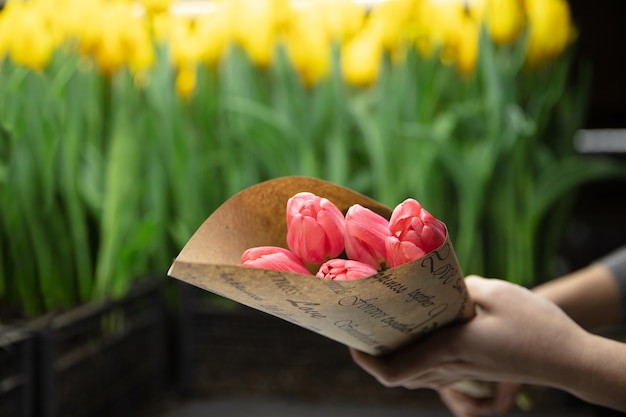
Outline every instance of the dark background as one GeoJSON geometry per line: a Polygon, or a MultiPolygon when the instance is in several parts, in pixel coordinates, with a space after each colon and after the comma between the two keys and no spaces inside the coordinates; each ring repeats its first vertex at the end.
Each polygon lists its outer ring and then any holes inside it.
{"type": "MultiPolygon", "coordinates": [[[[582,126],[586,129],[626,129],[626,59],[624,43],[626,36],[626,0],[601,0],[597,1],[577,0],[569,0],[573,18],[579,31],[575,55],[577,63],[583,65],[591,65],[592,77],[588,114],[582,126]]],[[[560,272],[564,273],[577,269],[626,244],[626,179],[600,181],[586,184],[577,195],[574,210],[574,214],[562,245],[560,272]]],[[[589,157],[601,156],[611,158],[626,165],[626,154],[623,150],[619,152],[614,152],[590,154],[589,157]]],[[[626,145],[626,130],[622,140],[626,145]]]]}
{"type": "Polygon", "coordinates": [[[626,66],[624,41],[626,40],[626,1],[620,0],[569,0],[573,18],[578,28],[579,32],[577,51],[577,59],[581,62],[591,63],[593,74],[590,111],[585,127],[590,128],[626,128],[626,96],[626,66]]]}

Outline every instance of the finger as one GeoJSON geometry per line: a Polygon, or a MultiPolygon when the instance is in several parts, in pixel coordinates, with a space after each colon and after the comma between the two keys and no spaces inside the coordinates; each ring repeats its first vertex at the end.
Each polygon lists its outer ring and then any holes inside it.
{"type": "Polygon", "coordinates": [[[353,348],[349,348],[349,351],[354,362],[368,373],[373,374],[375,369],[383,365],[377,363],[380,359],[366,353],[353,348]]]}
{"type": "Polygon", "coordinates": [[[440,388],[439,393],[441,399],[448,408],[454,413],[456,417],[477,417],[490,416],[499,413],[495,398],[476,398],[455,389],[451,386],[440,388]]]}
{"type": "Polygon", "coordinates": [[[414,386],[430,386],[428,381],[420,381],[422,376],[434,369],[439,370],[444,369],[446,365],[454,361],[454,358],[448,356],[443,346],[449,345],[448,340],[454,337],[455,328],[452,326],[448,328],[443,328],[434,333],[421,338],[414,343],[388,356],[376,357],[351,349],[352,358],[357,364],[374,377],[382,384],[389,387],[398,386],[404,386],[410,382],[414,386]]]}
{"type": "Polygon", "coordinates": [[[450,380],[446,375],[442,375],[441,371],[437,369],[432,370],[427,370],[420,374],[415,376],[411,379],[404,380],[400,385],[405,388],[410,389],[429,388],[437,390],[441,389],[443,387],[450,385],[450,380]]]}
{"type": "Polygon", "coordinates": [[[353,360],[356,364],[369,374],[376,378],[380,383],[386,386],[390,386],[386,382],[384,377],[387,373],[385,370],[387,366],[385,358],[376,357],[353,348],[349,348],[350,353],[353,360]]]}
{"type": "Polygon", "coordinates": [[[455,417],[480,417],[475,414],[470,413],[469,408],[464,398],[459,398],[454,390],[450,391],[444,388],[445,389],[440,390],[439,393],[440,398],[443,403],[455,417]]]}
{"type": "Polygon", "coordinates": [[[495,407],[501,415],[505,415],[510,413],[513,409],[516,403],[516,399],[518,394],[522,387],[522,385],[518,383],[510,382],[502,382],[497,384],[495,400],[495,407]]]}
{"type": "MultiPolygon", "coordinates": [[[[364,370],[375,378],[383,385],[388,387],[403,386],[404,382],[408,380],[409,373],[405,372],[406,371],[400,368],[414,369],[415,358],[397,359],[399,352],[395,353],[391,356],[376,357],[360,351],[350,348],[350,353],[354,362],[364,370]],[[401,368],[395,364],[407,360],[401,368]]],[[[416,378],[416,372],[410,372],[411,379],[416,378]]]]}

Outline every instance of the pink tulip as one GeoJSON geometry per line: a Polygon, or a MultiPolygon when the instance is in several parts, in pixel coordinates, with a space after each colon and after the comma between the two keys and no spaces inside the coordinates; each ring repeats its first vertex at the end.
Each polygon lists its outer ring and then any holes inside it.
{"type": "Polygon", "coordinates": [[[249,248],[242,254],[241,259],[243,266],[248,267],[266,269],[296,273],[300,274],[311,275],[310,271],[306,267],[302,261],[294,254],[288,250],[280,247],[268,246],[249,248]]]}
{"type": "Polygon", "coordinates": [[[386,263],[387,253],[385,244],[386,238],[390,235],[389,224],[388,220],[369,209],[365,208],[361,205],[355,204],[349,208],[345,218],[345,246],[346,254],[349,259],[355,260],[369,264],[378,270],[381,270],[381,263],[386,263]]]}
{"type": "Polygon", "coordinates": [[[341,281],[355,280],[374,275],[378,272],[375,268],[368,264],[353,260],[339,259],[332,259],[322,264],[316,275],[318,278],[341,281]]]}
{"type": "Polygon", "coordinates": [[[340,210],[330,201],[308,192],[301,192],[290,198],[287,204],[287,243],[292,252],[305,262],[314,263],[321,263],[328,259],[338,256],[344,249],[344,217],[340,210]]]}
{"type": "Polygon", "coordinates": [[[420,203],[413,199],[407,199],[396,207],[392,213],[389,223],[391,235],[386,241],[387,259],[390,268],[419,258],[436,249],[444,243],[446,236],[445,226],[422,207],[420,203]]]}
{"type": "Polygon", "coordinates": [[[387,263],[389,267],[395,267],[422,257],[427,253],[410,241],[401,241],[397,236],[389,236],[386,241],[387,257],[387,263]]]}

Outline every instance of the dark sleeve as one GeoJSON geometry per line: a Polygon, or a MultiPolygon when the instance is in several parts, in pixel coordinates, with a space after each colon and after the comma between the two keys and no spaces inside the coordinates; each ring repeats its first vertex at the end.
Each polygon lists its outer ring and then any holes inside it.
{"type": "Polygon", "coordinates": [[[606,266],[612,273],[619,288],[623,309],[622,322],[626,323],[626,246],[624,246],[607,255],[599,260],[599,262],[606,266]]]}

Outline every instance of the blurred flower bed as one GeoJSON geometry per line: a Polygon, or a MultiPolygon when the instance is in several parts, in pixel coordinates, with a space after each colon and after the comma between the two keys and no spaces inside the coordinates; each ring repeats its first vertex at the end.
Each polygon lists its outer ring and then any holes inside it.
{"type": "Polygon", "coordinates": [[[125,294],[136,278],[164,271],[201,222],[229,196],[260,181],[286,175],[313,176],[355,189],[389,205],[412,196],[447,225],[463,271],[501,277],[526,285],[551,276],[551,263],[567,222],[572,194],[582,182],[624,174],[624,169],[606,160],[579,157],[573,150],[572,137],[584,120],[588,84],[582,71],[573,79],[572,49],[577,34],[566,0],[392,0],[367,4],[345,0],[213,0],[199,13],[181,13],[183,3],[163,0],[126,1],[84,0],[10,0],[0,13],[0,303],[6,314],[31,315],[125,294]]]}

